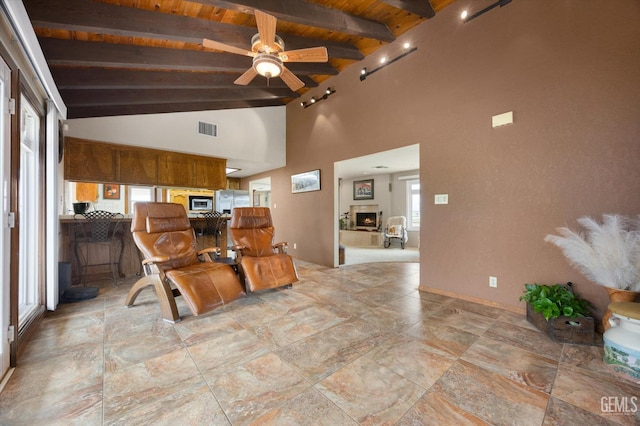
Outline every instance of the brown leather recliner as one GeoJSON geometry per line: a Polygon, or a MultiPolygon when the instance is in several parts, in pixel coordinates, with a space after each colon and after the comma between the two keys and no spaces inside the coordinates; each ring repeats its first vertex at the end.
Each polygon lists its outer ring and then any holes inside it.
{"type": "Polygon", "coordinates": [[[136,282],[127,295],[125,306],[132,306],[139,292],[148,286],[154,286],[161,308],[163,320],[170,322],[175,322],[180,320],[174,296],[182,295],[194,316],[204,313],[244,296],[245,292],[234,271],[230,266],[212,261],[211,254],[219,253],[219,248],[213,247],[198,251],[194,231],[182,205],[173,203],[137,202],[134,206],[134,211],[131,228],[133,238],[144,259],[142,260],[145,276],[136,282]]]}
{"type": "Polygon", "coordinates": [[[240,208],[236,207],[232,211],[229,229],[230,235],[234,245],[232,249],[238,253],[238,261],[241,273],[245,281],[247,290],[253,291],[274,288],[292,284],[298,281],[297,272],[292,257],[286,253],[287,243],[283,242],[274,244],[274,229],[269,208],[263,207],[248,207],[240,208]]]}

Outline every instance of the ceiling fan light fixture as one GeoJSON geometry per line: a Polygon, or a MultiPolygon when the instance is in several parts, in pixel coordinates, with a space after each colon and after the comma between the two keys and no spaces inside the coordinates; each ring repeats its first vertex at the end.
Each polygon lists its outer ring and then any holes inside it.
{"type": "Polygon", "coordinates": [[[253,63],[253,67],[256,72],[260,75],[267,78],[271,78],[278,77],[282,73],[283,67],[282,61],[278,57],[274,55],[268,54],[259,54],[254,58],[253,63]]]}

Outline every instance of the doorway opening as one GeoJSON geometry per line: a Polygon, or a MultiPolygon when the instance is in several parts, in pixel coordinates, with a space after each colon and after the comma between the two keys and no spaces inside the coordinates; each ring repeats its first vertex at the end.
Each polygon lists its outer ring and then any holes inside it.
{"type": "Polygon", "coordinates": [[[334,266],[385,261],[396,262],[419,262],[420,236],[420,176],[419,143],[407,146],[334,163],[335,188],[334,199],[334,242],[334,266]],[[398,244],[392,244],[385,248],[386,223],[390,217],[404,216],[411,226],[407,227],[408,238],[403,248],[398,244]],[[358,213],[371,210],[374,205],[377,224],[362,226],[358,221],[358,213]],[[366,187],[366,191],[361,191],[361,187],[366,187]]]}
{"type": "Polygon", "coordinates": [[[265,177],[265,178],[249,181],[249,191],[251,195],[251,202],[253,207],[266,207],[271,208],[271,177],[265,177]]]}

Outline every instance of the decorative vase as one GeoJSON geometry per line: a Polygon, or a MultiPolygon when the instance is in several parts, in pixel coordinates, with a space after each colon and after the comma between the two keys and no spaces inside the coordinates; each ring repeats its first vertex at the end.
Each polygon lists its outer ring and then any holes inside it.
{"type": "Polygon", "coordinates": [[[614,312],[609,320],[611,327],[603,334],[604,346],[604,362],[609,365],[615,375],[631,381],[637,382],[640,378],[640,304],[636,303],[619,303],[614,306],[614,312]]]}
{"type": "MultiPolygon", "coordinates": [[[[609,287],[605,287],[609,295],[610,303],[617,302],[633,302],[637,298],[640,293],[633,291],[623,290],[609,287]]],[[[607,310],[604,315],[602,319],[603,327],[604,332],[611,327],[609,320],[612,314],[611,310],[607,310]]]]}

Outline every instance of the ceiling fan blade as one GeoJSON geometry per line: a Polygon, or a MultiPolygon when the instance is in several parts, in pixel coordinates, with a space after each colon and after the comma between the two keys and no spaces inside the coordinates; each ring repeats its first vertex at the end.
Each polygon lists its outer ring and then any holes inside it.
{"type": "Polygon", "coordinates": [[[258,31],[262,44],[270,48],[272,52],[278,50],[275,46],[275,41],[276,27],[277,19],[273,16],[258,10],[254,10],[258,31]]]}
{"type": "Polygon", "coordinates": [[[284,67],[280,76],[285,83],[292,91],[296,91],[303,87],[306,84],[302,81],[286,67],[284,67]]]}
{"type": "Polygon", "coordinates": [[[255,53],[247,50],[212,40],[207,39],[203,39],[202,45],[207,48],[212,49],[218,50],[230,53],[238,54],[246,56],[254,57],[255,53]]]}
{"type": "Polygon", "coordinates": [[[283,62],[328,62],[328,56],[326,47],[314,47],[281,52],[279,55],[283,62]]]}
{"type": "Polygon", "coordinates": [[[241,85],[246,85],[250,83],[258,74],[254,69],[255,68],[251,67],[237,79],[233,82],[236,84],[241,85]]]}

